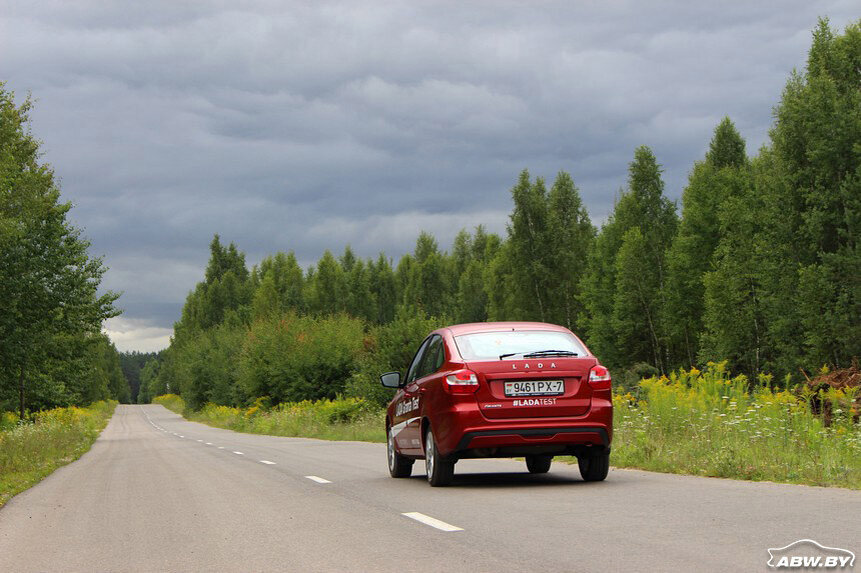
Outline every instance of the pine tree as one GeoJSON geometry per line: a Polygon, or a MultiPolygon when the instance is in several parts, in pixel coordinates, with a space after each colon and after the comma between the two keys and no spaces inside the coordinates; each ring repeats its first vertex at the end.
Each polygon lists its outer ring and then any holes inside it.
{"type": "Polygon", "coordinates": [[[408,307],[422,310],[428,316],[443,316],[449,311],[452,298],[451,294],[452,288],[446,279],[447,271],[445,258],[438,250],[436,240],[428,233],[423,231],[419,235],[406,279],[403,303],[408,307]]]}
{"type": "Polygon", "coordinates": [[[763,280],[760,214],[763,210],[753,191],[745,196],[729,198],[723,204],[719,212],[722,232],[721,240],[713,256],[714,269],[704,275],[704,331],[701,337],[700,361],[704,362],[729,360],[732,368],[754,375],[762,370],[768,359],[768,346],[764,307],[768,292],[763,280]]]}
{"type": "Polygon", "coordinates": [[[769,216],[777,240],[787,240],[790,249],[781,265],[770,314],[770,331],[781,370],[790,370],[802,355],[807,368],[816,368],[825,363],[846,367],[853,357],[861,355],[861,266],[861,225],[861,154],[858,149],[861,135],[861,19],[848,26],[843,35],[835,35],[826,19],[821,19],[814,32],[805,74],[790,78],[777,110],[775,125],[770,133],[782,184],[771,197],[769,216]],[[798,331],[800,324],[808,334],[799,342],[798,331]]]}
{"type": "Polygon", "coordinates": [[[342,267],[336,260],[330,251],[326,250],[317,264],[313,279],[309,300],[310,309],[313,313],[322,315],[327,314],[332,314],[346,311],[347,281],[342,267]]]}
{"type": "Polygon", "coordinates": [[[861,276],[858,223],[861,218],[861,160],[856,148],[861,137],[861,71],[856,63],[861,59],[861,21],[850,25],[843,36],[835,36],[824,19],[814,32],[805,74],[794,73],[787,83],[770,132],[771,146],[762,150],[753,167],[753,186],[741,204],[733,204],[721,218],[723,229],[716,253],[715,271],[706,277],[706,313],[703,357],[727,356],[751,374],[763,368],[780,376],[796,372],[800,361],[809,370],[828,362],[839,367],[861,353],[861,287],[856,277],[861,276]],[[737,314],[736,322],[727,325],[728,315],[737,314]]]}
{"type": "Polygon", "coordinates": [[[549,274],[548,261],[552,256],[549,241],[549,224],[547,194],[543,178],[538,177],[533,185],[530,181],[529,171],[523,169],[517,183],[511,190],[514,206],[507,229],[509,246],[507,251],[510,268],[517,270],[510,275],[514,296],[515,314],[529,319],[542,321],[547,320],[549,312],[547,294],[552,282],[549,274]]]}
{"type": "Polygon", "coordinates": [[[622,194],[606,224],[597,238],[593,252],[589,259],[590,265],[583,282],[583,294],[585,305],[591,316],[587,322],[587,339],[591,349],[610,365],[626,367],[638,362],[647,362],[659,370],[667,367],[668,346],[666,332],[659,320],[663,311],[666,274],[666,252],[675,234],[678,222],[674,204],[663,195],[664,186],[661,176],[661,169],[649,147],[641,146],[635,150],[634,158],[629,167],[628,190],[622,194]],[[638,287],[653,295],[651,328],[647,327],[641,317],[627,316],[625,312],[633,312],[630,302],[638,294],[626,291],[631,284],[627,277],[617,277],[620,268],[629,268],[629,264],[620,266],[617,259],[627,233],[637,227],[643,240],[636,240],[649,273],[642,279],[648,283],[638,287]],[[654,352],[655,338],[660,348],[654,352]],[[640,325],[631,331],[629,325],[640,325]]]}
{"type": "Polygon", "coordinates": [[[548,292],[548,320],[576,331],[580,330],[579,322],[585,313],[581,300],[581,285],[588,258],[595,235],[595,230],[571,176],[563,171],[558,174],[548,197],[548,256],[545,263],[554,279],[548,292]]]}
{"type": "Polygon", "coordinates": [[[617,346],[623,348],[628,361],[649,363],[660,369],[664,366],[659,317],[660,306],[658,269],[650,260],[648,253],[648,245],[638,225],[628,230],[623,237],[621,246],[616,256],[616,281],[615,296],[613,302],[612,329],[615,334],[617,346]]]}
{"type": "Polygon", "coordinates": [[[282,311],[281,303],[274,276],[275,272],[269,271],[264,276],[259,285],[255,290],[252,302],[252,316],[256,319],[262,319],[270,317],[278,316],[282,311]]]}
{"type": "Polygon", "coordinates": [[[376,307],[376,311],[373,321],[378,324],[385,324],[390,322],[394,319],[398,300],[399,300],[395,275],[389,259],[381,252],[375,263],[369,263],[369,278],[371,291],[376,307]]]}
{"type": "Polygon", "coordinates": [[[377,311],[377,304],[371,288],[370,277],[370,272],[364,261],[357,259],[350,265],[350,271],[347,277],[347,300],[346,309],[348,313],[355,317],[364,319],[370,321],[375,319],[377,311]]]}
{"type": "Polygon", "coordinates": [[[512,288],[515,272],[512,264],[511,245],[510,239],[502,243],[493,257],[489,260],[484,272],[485,291],[487,295],[487,315],[489,321],[523,320],[526,318],[523,312],[517,308],[514,289],[512,288]]]}
{"type": "Polygon", "coordinates": [[[696,163],[682,197],[682,217],[678,231],[667,254],[668,274],[665,292],[666,304],[663,319],[669,339],[672,365],[683,365],[690,367],[694,365],[700,344],[698,338],[703,328],[704,296],[703,276],[711,269],[712,258],[720,237],[720,225],[718,215],[721,205],[729,198],[742,196],[750,178],[744,142],[729,118],[725,118],[716,128],[704,161],[696,163]]]}

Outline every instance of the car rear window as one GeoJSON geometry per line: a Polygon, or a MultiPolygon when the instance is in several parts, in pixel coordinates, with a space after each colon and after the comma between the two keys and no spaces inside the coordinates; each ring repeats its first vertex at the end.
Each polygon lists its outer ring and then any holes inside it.
{"type": "Polygon", "coordinates": [[[461,335],[454,338],[459,351],[464,360],[499,360],[503,354],[515,354],[507,359],[522,359],[521,354],[551,350],[569,351],[581,356],[587,355],[586,351],[576,338],[569,333],[556,331],[529,330],[531,331],[513,331],[485,332],[461,335]]]}

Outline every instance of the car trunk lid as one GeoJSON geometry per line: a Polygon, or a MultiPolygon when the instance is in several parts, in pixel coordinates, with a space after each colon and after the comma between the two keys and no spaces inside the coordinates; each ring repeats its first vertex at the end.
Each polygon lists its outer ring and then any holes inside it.
{"type": "Polygon", "coordinates": [[[594,356],[580,357],[556,357],[468,362],[467,367],[478,374],[480,385],[475,395],[483,415],[489,419],[534,418],[539,417],[567,417],[585,414],[590,408],[592,392],[587,381],[591,368],[598,363],[594,356]],[[562,382],[563,387],[560,392],[558,380],[562,382]],[[510,383],[506,391],[506,383],[510,383]]]}

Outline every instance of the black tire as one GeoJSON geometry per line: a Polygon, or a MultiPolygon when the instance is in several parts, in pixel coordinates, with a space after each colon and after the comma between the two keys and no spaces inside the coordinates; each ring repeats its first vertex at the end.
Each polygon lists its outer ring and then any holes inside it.
{"type": "Polygon", "coordinates": [[[605,452],[589,456],[586,455],[578,457],[578,463],[581,475],[584,481],[590,482],[597,481],[602,481],[607,477],[609,469],[609,452],[605,452]]]}
{"type": "Polygon", "coordinates": [[[454,461],[440,455],[431,429],[428,428],[425,438],[425,457],[428,483],[433,487],[439,487],[449,485],[453,479],[454,469],[454,461]]]}
{"type": "Polygon", "coordinates": [[[413,468],[414,460],[401,455],[395,450],[394,440],[390,427],[387,430],[387,456],[388,466],[391,477],[396,478],[405,478],[410,476],[413,468]]]}
{"type": "Polygon", "coordinates": [[[542,474],[548,472],[552,464],[553,456],[551,455],[526,455],[526,464],[529,472],[533,474],[542,474]]]}

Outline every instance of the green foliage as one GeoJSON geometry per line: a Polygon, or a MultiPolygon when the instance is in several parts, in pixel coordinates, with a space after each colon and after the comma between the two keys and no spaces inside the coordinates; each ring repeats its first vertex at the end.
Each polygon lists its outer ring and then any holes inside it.
{"type": "Polygon", "coordinates": [[[417,240],[414,259],[407,272],[403,292],[405,306],[410,306],[430,315],[439,315],[449,311],[453,301],[453,282],[448,279],[447,257],[440,253],[435,239],[426,232],[421,232],[417,240]]]}
{"type": "Polygon", "coordinates": [[[729,118],[725,118],[717,127],[704,161],[695,165],[682,196],[682,217],[678,231],[667,254],[668,275],[665,287],[665,305],[662,318],[666,326],[669,346],[674,363],[695,364],[703,325],[705,287],[703,281],[705,273],[709,270],[708,262],[712,261],[721,233],[719,214],[723,204],[730,199],[744,196],[751,183],[751,176],[745,152],[745,144],[729,118]]]}
{"type": "Polygon", "coordinates": [[[347,280],[343,268],[334,257],[331,252],[327,250],[317,264],[314,274],[309,280],[307,297],[310,311],[316,314],[337,313],[346,311],[347,280]]]}
{"type": "Polygon", "coordinates": [[[705,158],[705,163],[715,169],[720,170],[728,167],[737,169],[746,165],[747,159],[744,141],[729,118],[725,117],[717,127],[705,158]]]}
{"type": "MultiPolygon", "coordinates": [[[[0,406],[7,407],[16,399],[20,415],[24,416],[27,405],[50,405],[75,403],[86,391],[79,388],[86,385],[85,379],[63,380],[56,377],[66,371],[82,374],[87,368],[86,360],[81,356],[90,338],[98,336],[103,319],[120,314],[112,305],[118,296],[114,293],[99,294],[99,285],[105,269],[100,258],[91,258],[88,253],[89,244],[66,218],[72,205],[60,202],[60,193],[50,166],[40,161],[40,143],[30,133],[28,116],[31,106],[29,98],[17,107],[12,93],[0,82],[0,300],[4,301],[0,309],[0,406]],[[77,384],[79,392],[69,388],[64,382],[77,384]]],[[[124,387],[111,377],[109,387],[119,398],[126,398],[124,387]]],[[[91,356],[91,362],[107,358],[91,356]]]]}
{"type": "Polygon", "coordinates": [[[674,204],[663,195],[664,186],[656,158],[648,147],[642,146],[635,150],[634,158],[629,167],[628,190],[622,194],[611,216],[599,233],[594,250],[589,258],[589,267],[582,281],[585,306],[591,316],[586,320],[588,341],[593,350],[610,366],[623,366],[638,362],[647,362],[662,371],[668,366],[667,330],[660,317],[665,305],[666,277],[667,273],[666,254],[675,234],[678,222],[674,204]]]}
{"type": "MultiPolygon", "coordinates": [[[[287,315],[253,323],[248,332],[238,360],[238,385],[248,397],[268,396],[276,403],[333,398],[344,391],[345,383],[358,369],[359,358],[363,350],[364,328],[362,321],[342,314],[322,317],[287,315]]],[[[218,401],[218,397],[204,395],[200,392],[187,393],[183,387],[183,396],[192,408],[198,408],[208,401],[218,401]]],[[[205,386],[210,385],[206,378],[195,376],[193,380],[200,380],[205,386]]]]}
{"type": "Polygon", "coordinates": [[[278,253],[274,256],[265,258],[251,273],[251,288],[254,293],[253,300],[253,315],[257,318],[264,316],[268,313],[286,312],[288,310],[304,311],[306,306],[304,298],[305,281],[302,270],[299,266],[294,253],[291,250],[288,254],[278,253]],[[266,291],[261,295],[260,290],[266,291]]]}
{"type": "Polygon", "coordinates": [[[93,357],[91,363],[93,367],[92,378],[103,378],[108,391],[107,395],[80,400],[77,402],[82,403],[92,402],[98,399],[105,400],[109,398],[125,404],[131,403],[131,394],[129,385],[121,367],[120,355],[111,341],[101,333],[90,346],[93,357]]]}
{"type": "Polygon", "coordinates": [[[861,57],[861,25],[855,22],[839,37],[831,31],[826,20],[821,20],[815,32],[805,72],[791,76],[775,113],[776,120],[771,132],[771,147],[764,149],[752,164],[753,183],[738,200],[729,200],[718,210],[722,233],[715,252],[714,269],[704,277],[705,293],[704,333],[701,356],[708,359],[729,358],[732,364],[751,374],[761,369],[773,370],[780,376],[796,372],[799,366],[812,370],[824,363],[845,367],[861,353],[861,297],[859,242],[861,224],[861,99],[858,62],[861,57]]]}
{"type": "Polygon", "coordinates": [[[238,367],[239,357],[245,335],[243,328],[223,324],[202,333],[187,343],[182,350],[183,366],[176,381],[183,396],[192,408],[198,408],[208,402],[230,404],[242,402],[245,396],[238,385],[238,367]]]}
{"type": "Polygon", "coordinates": [[[732,365],[748,373],[758,373],[765,363],[767,346],[765,320],[764,296],[767,291],[762,279],[762,270],[760,264],[761,245],[757,238],[758,222],[755,209],[750,209],[750,200],[735,198],[726,201],[721,207],[722,237],[714,255],[713,263],[715,268],[704,275],[705,301],[704,322],[706,330],[702,336],[701,360],[706,361],[714,357],[728,359],[732,365]]]}
{"type": "Polygon", "coordinates": [[[152,399],[152,403],[162,405],[170,410],[182,415],[186,412],[186,408],[185,403],[181,396],[176,394],[168,393],[169,394],[157,395],[152,399]]]}
{"type": "MultiPolygon", "coordinates": [[[[482,261],[485,289],[486,310],[483,314],[473,310],[470,315],[493,320],[536,320],[554,322],[576,329],[585,312],[581,299],[581,284],[585,266],[594,238],[594,229],[571,176],[565,172],[559,172],[549,193],[542,178],[531,181],[528,171],[523,170],[511,192],[514,206],[508,227],[508,238],[501,246],[493,244],[494,255],[482,261]]],[[[468,269],[461,277],[474,290],[479,278],[479,268],[468,269]]],[[[469,292],[465,287],[464,301],[469,292]]]]}
{"type": "Polygon", "coordinates": [[[140,387],[138,397],[138,403],[144,404],[150,403],[155,396],[167,393],[167,388],[158,388],[158,375],[160,364],[159,358],[150,358],[144,365],[140,373],[140,387]]]}
{"type": "Polygon", "coordinates": [[[250,287],[252,283],[245,262],[245,257],[232,242],[227,248],[221,244],[219,237],[216,233],[210,245],[211,256],[206,271],[205,280],[197,285],[193,293],[189,295],[183,308],[181,319],[175,326],[175,337],[181,341],[185,335],[192,335],[200,331],[217,326],[226,320],[235,320],[246,321],[252,296],[250,287]]]}
{"type": "Polygon", "coordinates": [[[660,298],[659,293],[660,285],[657,268],[650,263],[647,243],[639,227],[633,227],[627,231],[623,237],[622,244],[616,256],[616,283],[614,304],[611,323],[616,337],[616,344],[626,350],[626,355],[651,364],[657,368],[662,364],[660,334],[660,325],[658,321],[660,298]]]}
{"type": "Polygon", "coordinates": [[[753,382],[743,375],[733,377],[725,367],[727,363],[710,363],[704,372],[694,369],[675,372],[668,377],[654,377],[642,380],[637,391],[639,400],[631,393],[614,395],[615,421],[612,461],[614,465],[677,473],[855,488],[861,488],[861,425],[854,421],[845,404],[850,401],[843,391],[831,391],[831,398],[836,406],[845,405],[838,417],[827,428],[821,417],[813,413],[805,400],[792,392],[773,388],[770,376],[761,375],[753,382]]]}
{"type": "Polygon", "coordinates": [[[524,319],[528,316],[543,321],[547,315],[547,293],[551,279],[547,262],[551,255],[549,233],[547,196],[544,180],[539,177],[531,184],[528,171],[524,169],[521,173],[518,182],[511,190],[514,206],[508,227],[509,243],[510,271],[508,281],[515,293],[515,307],[511,313],[524,319]]]}
{"type": "Polygon", "coordinates": [[[181,397],[175,395],[158,396],[154,401],[195,421],[218,427],[242,432],[282,436],[307,437],[322,439],[379,442],[385,442],[384,413],[380,407],[360,398],[343,398],[283,403],[272,409],[263,408],[259,401],[249,408],[237,408],[212,404],[207,404],[198,411],[188,410],[181,397]]]}
{"type": "Polygon", "coordinates": [[[376,262],[368,261],[368,280],[370,284],[371,294],[375,303],[375,313],[371,320],[377,324],[384,324],[393,320],[397,303],[399,299],[396,278],[390,261],[381,252],[376,262]]]}
{"type": "Polygon", "coordinates": [[[593,247],[595,230],[571,176],[565,172],[560,172],[553,184],[548,197],[548,244],[549,254],[547,266],[552,278],[547,295],[547,321],[565,326],[575,331],[580,331],[580,323],[585,314],[585,309],[581,301],[581,285],[586,267],[584,263],[593,247]]]}
{"type": "Polygon", "coordinates": [[[487,234],[483,226],[478,225],[473,236],[463,229],[457,236],[453,248],[451,269],[453,273],[452,282],[457,281],[457,291],[455,295],[454,312],[457,322],[464,323],[485,321],[488,317],[489,296],[486,280],[488,265],[499,249],[499,236],[487,234]]]}
{"type": "Polygon", "coordinates": [[[129,386],[131,403],[139,402],[140,389],[141,383],[141,371],[148,362],[158,357],[158,353],[143,353],[135,351],[123,352],[119,354],[121,368],[129,386]]]}
{"type": "Polygon", "coordinates": [[[405,377],[407,368],[411,362],[419,345],[431,331],[451,323],[447,317],[429,317],[418,311],[410,311],[401,307],[392,323],[372,328],[366,338],[366,351],[361,355],[358,370],[348,381],[344,392],[347,396],[363,398],[380,405],[386,404],[392,397],[392,390],[382,387],[379,376],[384,372],[399,371],[405,377]]]}

